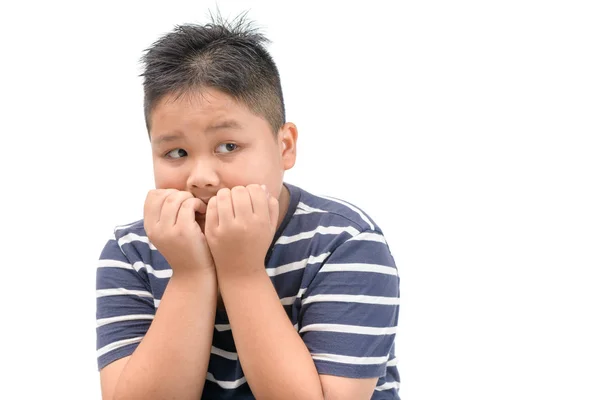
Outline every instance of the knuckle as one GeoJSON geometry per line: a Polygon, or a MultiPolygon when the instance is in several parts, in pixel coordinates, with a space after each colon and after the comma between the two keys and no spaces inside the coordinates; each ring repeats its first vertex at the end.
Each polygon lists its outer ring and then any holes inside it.
{"type": "Polygon", "coordinates": [[[221,189],[217,194],[216,198],[218,199],[216,200],[227,200],[231,198],[231,193],[230,189],[221,189]]]}
{"type": "Polygon", "coordinates": [[[168,194],[165,200],[165,203],[170,204],[172,204],[179,201],[179,194],[174,192],[172,192],[168,194]]]}

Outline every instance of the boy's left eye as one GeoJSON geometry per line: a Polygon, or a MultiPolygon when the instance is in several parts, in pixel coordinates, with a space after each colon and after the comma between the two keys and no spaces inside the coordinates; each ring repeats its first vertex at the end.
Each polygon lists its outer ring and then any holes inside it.
{"type": "Polygon", "coordinates": [[[216,152],[219,153],[229,153],[235,151],[238,147],[238,145],[234,143],[224,143],[217,146],[216,152]]]}

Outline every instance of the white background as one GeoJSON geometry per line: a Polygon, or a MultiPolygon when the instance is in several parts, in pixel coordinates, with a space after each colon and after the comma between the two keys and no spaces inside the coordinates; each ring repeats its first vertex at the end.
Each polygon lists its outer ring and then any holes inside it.
{"type": "MultiPolygon", "coordinates": [[[[402,399],[600,399],[600,349],[600,11],[595,1],[369,1],[363,2],[218,2],[225,17],[246,10],[273,42],[269,48],[280,68],[289,119],[299,126],[299,160],[285,180],[313,192],[343,198],[363,208],[384,230],[401,272],[401,318],[397,341],[402,399]]],[[[144,196],[153,184],[149,147],[144,126],[139,59],[144,49],[178,23],[207,21],[208,9],[215,10],[215,2],[192,1],[10,2],[0,5],[1,253],[1,310],[0,399],[100,399],[95,356],[95,263],[114,226],[141,218],[144,196]]]]}

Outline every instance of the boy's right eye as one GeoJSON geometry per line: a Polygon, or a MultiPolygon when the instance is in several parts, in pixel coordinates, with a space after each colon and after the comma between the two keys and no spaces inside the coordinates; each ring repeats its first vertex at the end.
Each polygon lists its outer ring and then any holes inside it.
{"type": "Polygon", "coordinates": [[[171,150],[167,154],[166,152],[166,157],[169,158],[176,159],[181,158],[187,156],[187,152],[184,150],[180,148],[179,148],[171,150]]]}

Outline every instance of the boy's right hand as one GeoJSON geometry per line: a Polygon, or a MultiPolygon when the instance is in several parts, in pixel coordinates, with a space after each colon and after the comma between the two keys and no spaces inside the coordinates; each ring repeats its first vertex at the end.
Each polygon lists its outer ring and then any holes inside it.
{"type": "Polygon", "coordinates": [[[214,263],[204,235],[195,217],[196,212],[203,214],[206,213],[206,204],[201,200],[195,197],[189,192],[172,189],[155,189],[148,192],[144,207],[144,227],[150,241],[160,252],[171,266],[174,274],[209,270],[214,271],[214,263]]]}

